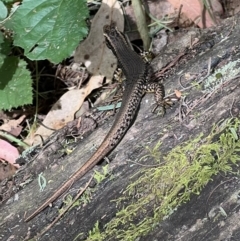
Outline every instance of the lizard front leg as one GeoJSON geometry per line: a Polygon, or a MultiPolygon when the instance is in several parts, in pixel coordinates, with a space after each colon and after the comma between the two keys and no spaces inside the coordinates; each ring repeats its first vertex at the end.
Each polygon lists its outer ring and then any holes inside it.
{"type": "Polygon", "coordinates": [[[159,106],[161,107],[163,112],[162,114],[164,115],[166,111],[166,107],[170,107],[174,104],[173,103],[170,98],[164,99],[165,95],[164,87],[161,83],[151,82],[149,83],[147,83],[144,88],[146,92],[149,92],[154,93],[154,94],[156,105],[153,109],[152,112],[155,112],[156,110],[159,106]]]}

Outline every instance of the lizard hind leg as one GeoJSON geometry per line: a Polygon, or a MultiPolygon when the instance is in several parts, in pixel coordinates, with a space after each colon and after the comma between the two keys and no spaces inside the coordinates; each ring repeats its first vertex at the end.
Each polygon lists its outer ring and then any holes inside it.
{"type": "Polygon", "coordinates": [[[173,103],[170,99],[164,99],[165,95],[164,87],[161,83],[151,82],[152,83],[147,83],[145,87],[146,92],[154,92],[154,95],[156,103],[155,107],[152,109],[152,113],[153,111],[154,113],[159,106],[162,108],[162,115],[164,116],[166,112],[166,107],[170,107],[174,104],[173,103]]]}

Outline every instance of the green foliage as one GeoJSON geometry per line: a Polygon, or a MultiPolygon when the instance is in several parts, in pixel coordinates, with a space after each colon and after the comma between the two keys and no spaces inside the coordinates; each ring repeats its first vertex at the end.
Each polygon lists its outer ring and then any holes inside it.
{"type": "MultiPolygon", "coordinates": [[[[210,134],[204,138],[203,133],[194,139],[177,146],[162,158],[162,165],[155,167],[143,170],[137,180],[129,185],[118,202],[124,204],[129,198],[133,202],[121,210],[116,214],[116,218],[107,224],[105,231],[96,239],[89,238],[89,240],[111,240],[113,237],[117,240],[136,240],[150,232],[155,226],[165,218],[172,214],[180,205],[187,202],[193,194],[199,195],[203,187],[216,175],[220,172],[232,172],[232,165],[237,165],[239,161],[240,143],[238,136],[236,134],[240,124],[239,120],[235,119],[230,119],[218,125],[214,126],[210,134]]],[[[153,157],[162,156],[160,153],[156,156],[156,149],[160,148],[160,142],[150,151],[149,156],[153,157]]]]}
{"type": "Polygon", "coordinates": [[[68,209],[68,206],[71,206],[71,210],[73,207],[77,207],[80,206],[81,203],[79,199],[75,202],[73,203],[72,203],[74,199],[71,195],[67,195],[64,200],[65,201],[63,201],[65,205],[59,210],[59,214],[60,213],[66,212],[65,211],[66,206],[68,209]]]}
{"type": "Polygon", "coordinates": [[[99,222],[96,222],[96,223],[92,231],[89,231],[89,236],[91,236],[91,239],[87,239],[87,241],[94,241],[94,240],[98,241],[102,240],[101,237],[101,233],[99,227],[99,222]]]}
{"type": "Polygon", "coordinates": [[[1,76],[0,85],[0,109],[8,109],[32,103],[32,81],[29,70],[26,67],[26,62],[18,57],[9,56],[10,52],[10,47],[13,41],[13,45],[21,47],[24,51],[25,57],[31,60],[42,60],[47,59],[53,63],[57,63],[70,56],[77,46],[79,42],[86,36],[88,31],[85,20],[88,16],[88,9],[85,0],[80,1],[76,0],[63,1],[53,0],[40,0],[36,1],[32,0],[23,0],[22,4],[16,8],[16,6],[11,9],[9,15],[5,20],[7,8],[2,2],[8,3],[13,1],[0,1],[0,19],[4,19],[0,24],[0,26],[4,27],[9,30],[4,32],[4,35],[0,32],[0,72],[1,76]],[[13,32],[13,39],[10,36],[9,31],[13,32]]]}
{"type": "Polygon", "coordinates": [[[25,61],[13,56],[3,58],[3,53],[0,53],[0,74],[1,78],[0,81],[0,109],[9,109],[20,106],[26,104],[30,104],[32,101],[32,81],[30,76],[30,72],[27,70],[25,61]]]}
{"type": "Polygon", "coordinates": [[[22,4],[9,20],[8,26],[14,31],[14,45],[19,46],[25,50],[25,55],[32,60],[38,60],[49,59],[52,63],[57,63],[71,54],[81,39],[86,36],[87,30],[85,20],[88,15],[87,5],[85,1],[73,0],[68,1],[50,0],[40,0],[36,1],[28,0],[24,0],[22,4]]]}
{"type": "Polygon", "coordinates": [[[4,5],[2,1],[0,1],[0,20],[2,20],[6,18],[7,16],[8,11],[7,10],[6,6],[4,5]]]}
{"type": "Polygon", "coordinates": [[[102,173],[95,170],[94,178],[97,182],[98,184],[105,179],[109,172],[108,167],[108,165],[106,165],[102,167],[102,171],[103,171],[102,173]]]}

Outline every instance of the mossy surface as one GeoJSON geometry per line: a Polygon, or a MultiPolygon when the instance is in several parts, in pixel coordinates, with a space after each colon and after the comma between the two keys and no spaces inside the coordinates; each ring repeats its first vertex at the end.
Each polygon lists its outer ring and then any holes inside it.
{"type": "Polygon", "coordinates": [[[161,156],[161,143],[159,143],[151,150],[149,149],[149,156],[155,159],[159,165],[142,170],[138,179],[129,185],[123,193],[123,197],[120,198],[115,202],[120,205],[125,201],[131,199],[132,203],[120,210],[116,215],[106,226],[103,232],[100,231],[97,223],[92,231],[90,231],[88,240],[135,240],[139,237],[146,235],[157,225],[175,211],[182,204],[188,202],[192,195],[199,195],[206,184],[216,175],[221,172],[225,173],[232,172],[233,165],[237,165],[239,160],[240,142],[238,138],[238,133],[240,122],[238,119],[228,119],[214,126],[211,131],[207,136],[199,135],[194,139],[183,143],[177,146],[159,160],[157,157],[161,156]]]}

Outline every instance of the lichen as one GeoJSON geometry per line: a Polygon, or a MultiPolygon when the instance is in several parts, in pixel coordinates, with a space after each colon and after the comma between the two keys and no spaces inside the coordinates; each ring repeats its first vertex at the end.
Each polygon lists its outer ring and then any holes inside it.
{"type": "Polygon", "coordinates": [[[238,69],[237,65],[240,61],[240,60],[235,60],[237,61],[232,61],[222,67],[218,69],[205,80],[204,85],[204,91],[202,92],[212,92],[217,89],[227,81],[230,79],[234,78],[239,72],[239,67],[238,69]]]}

